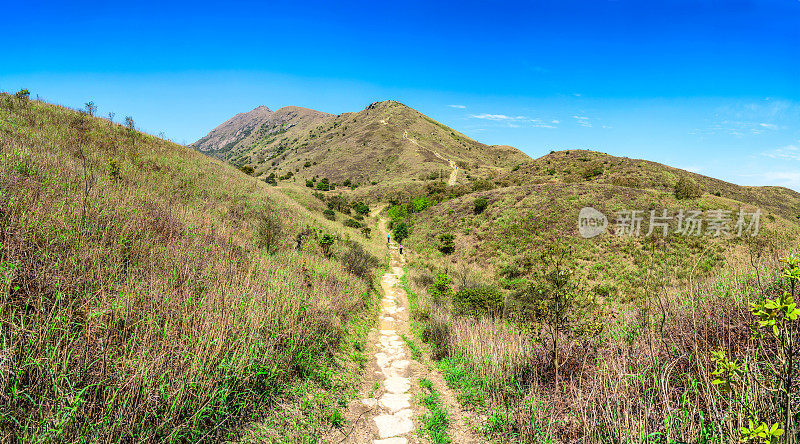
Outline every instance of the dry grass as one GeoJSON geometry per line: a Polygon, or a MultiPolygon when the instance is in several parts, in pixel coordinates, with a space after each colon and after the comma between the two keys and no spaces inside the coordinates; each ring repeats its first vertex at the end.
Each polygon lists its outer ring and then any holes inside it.
{"type": "MultiPolygon", "coordinates": [[[[421,297],[419,318],[430,342],[440,342],[444,350],[440,368],[458,392],[461,402],[483,412],[487,418],[483,429],[489,438],[511,442],[666,443],[697,442],[730,443],[738,440],[740,427],[747,424],[740,404],[745,398],[729,403],[713,383],[711,351],[722,350],[752,368],[743,386],[750,387],[748,402],[765,421],[779,422],[775,399],[764,386],[770,377],[754,363],[758,358],[748,327],[753,321],[748,304],[764,291],[772,295],[779,267],[773,256],[758,259],[758,272],[751,266],[743,265],[727,268],[699,282],[689,283],[678,289],[652,291],[647,305],[621,307],[603,318],[605,328],[602,334],[581,336],[572,341],[562,341],[559,387],[554,385],[552,358],[540,340],[537,326],[484,318],[454,317],[446,305],[434,305],[426,297],[424,272],[412,269],[411,289],[421,297]]],[[[795,424],[787,434],[797,431],[795,424]]]]}
{"type": "Polygon", "coordinates": [[[342,353],[354,353],[353,324],[372,306],[371,281],[350,275],[337,259],[343,251],[337,248],[332,259],[323,257],[314,237],[323,232],[347,235],[260,182],[186,148],[73,111],[39,102],[26,102],[0,95],[0,351],[0,440],[11,442],[59,442],[80,440],[102,442],[218,440],[235,437],[237,428],[266,414],[297,380],[312,380],[322,385],[337,383],[331,375],[342,353]],[[258,240],[260,218],[266,211],[283,227],[273,255],[258,240]],[[305,229],[307,234],[300,250],[293,249],[296,235],[305,229]],[[119,167],[119,175],[110,174],[112,159],[119,167]]]}

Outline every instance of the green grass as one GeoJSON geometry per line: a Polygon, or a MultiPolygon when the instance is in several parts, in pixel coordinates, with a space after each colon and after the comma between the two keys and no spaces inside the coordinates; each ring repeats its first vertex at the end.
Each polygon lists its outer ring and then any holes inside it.
{"type": "Polygon", "coordinates": [[[436,390],[430,380],[423,378],[419,378],[419,384],[423,391],[421,402],[429,411],[424,414],[420,418],[429,437],[430,442],[434,444],[450,444],[452,440],[447,431],[450,423],[447,410],[443,405],[436,390]]]}
{"type": "Polygon", "coordinates": [[[422,353],[420,347],[414,341],[410,339],[405,335],[401,335],[401,336],[411,351],[413,359],[419,359],[422,355],[422,353]]]}

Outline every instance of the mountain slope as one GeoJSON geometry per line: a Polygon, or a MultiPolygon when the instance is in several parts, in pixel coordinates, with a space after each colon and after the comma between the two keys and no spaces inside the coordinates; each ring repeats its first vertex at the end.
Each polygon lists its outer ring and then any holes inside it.
{"type": "MultiPolygon", "coordinates": [[[[303,401],[303,415],[321,415],[302,424],[328,429],[339,398],[351,384],[363,334],[372,316],[371,266],[378,262],[355,243],[376,254],[379,250],[366,239],[312,213],[268,185],[196,151],[65,108],[1,94],[0,103],[0,361],[0,442],[219,442],[233,440],[252,418],[269,416],[273,402],[291,406],[296,400],[286,391],[302,381],[302,399],[324,389],[326,404],[303,401]],[[318,240],[329,233],[333,244],[323,249],[318,240]],[[357,273],[348,258],[362,258],[357,273]]],[[[266,110],[260,110],[251,122],[270,116],[266,110]]],[[[298,432],[295,416],[285,425],[298,432]]],[[[272,431],[282,434],[279,421],[272,431]]]]}
{"type": "Polygon", "coordinates": [[[455,175],[455,182],[465,182],[468,176],[486,176],[509,170],[513,166],[531,159],[511,146],[488,146],[475,141],[398,102],[375,102],[360,112],[330,115],[300,108],[284,113],[285,119],[279,124],[274,121],[283,108],[266,120],[246,119],[230,120],[193,145],[198,150],[210,152],[234,164],[253,166],[257,176],[265,177],[272,173],[280,177],[292,173],[299,181],[315,177],[327,177],[334,183],[350,182],[366,185],[376,182],[382,184],[396,184],[436,176],[448,177],[452,172],[451,161],[462,172],[455,175]],[[230,134],[226,138],[219,137],[219,133],[230,134]]]}

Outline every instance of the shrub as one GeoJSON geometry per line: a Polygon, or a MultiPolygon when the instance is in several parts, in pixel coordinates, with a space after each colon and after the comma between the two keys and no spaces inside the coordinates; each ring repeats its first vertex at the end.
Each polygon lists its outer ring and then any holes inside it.
{"type": "Polygon", "coordinates": [[[277,182],[275,173],[270,173],[267,178],[264,179],[265,182],[273,186],[277,186],[277,182]]]}
{"type": "Polygon", "coordinates": [[[602,166],[598,165],[592,165],[594,166],[589,166],[584,169],[582,173],[582,177],[587,180],[592,178],[603,174],[603,170],[602,166]]]}
{"type": "Polygon", "coordinates": [[[325,199],[325,195],[319,192],[315,192],[314,191],[313,196],[320,200],[324,201],[325,199]]]}
{"type": "Polygon", "coordinates": [[[323,215],[324,215],[326,219],[331,220],[335,220],[335,212],[331,209],[327,209],[323,211],[323,215]]]}
{"type": "Polygon", "coordinates": [[[433,284],[428,288],[428,292],[436,303],[452,298],[453,293],[452,285],[452,279],[444,273],[439,273],[433,284]]]}
{"type": "Polygon", "coordinates": [[[361,228],[362,235],[363,234],[366,238],[370,238],[371,234],[371,228],[366,226],[365,226],[361,228]]]}
{"type": "Polygon", "coordinates": [[[392,232],[393,237],[396,242],[400,243],[409,236],[409,229],[405,222],[401,222],[394,225],[392,232]]]}
{"type": "Polygon", "coordinates": [[[239,167],[239,170],[246,174],[251,175],[254,173],[254,168],[251,166],[248,165],[244,165],[239,167]]]}
{"type": "Polygon", "coordinates": [[[454,238],[453,234],[444,234],[439,237],[441,244],[438,249],[444,254],[449,254],[453,253],[455,249],[454,238]]]}
{"type": "Polygon", "coordinates": [[[343,223],[344,226],[354,228],[361,228],[362,226],[359,222],[352,219],[346,219],[343,223]]]}
{"type": "Polygon", "coordinates": [[[366,204],[362,203],[357,203],[354,209],[357,213],[364,215],[368,215],[370,213],[370,209],[369,208],[366,204]]]}
{"type": "Polygon", "coordinates": [[[20,100],[21,101],[26,102],[29,100],[30,92],[28,89],[22,88],[24,89],[21,89],[14,95],[16,99],[20,100]]]}
{"type": "Polygon", "coordinates": [[[333,254],[331,249],[335,241],[335,237],[333,235],[326,233],[320,238],[319,243],[322,249],[325,256],[329,257],[333,254]]]}
{"type": "Polygon", "coordinates": [[[310,188],[314,188],[314,182],[311,180],[306,180],[305,185],[306,183],[306,187],[310,188]]]}
{"type": "Polygon", "coordinates": [[[326,177],[317,183],[316,188],[317,190],[324,191],[329,191],[331,188],[329,181],[326,177]]]}
{"type": "Polygon", "coordinates": [[[483,198],[479,198],[474,200],[474,213],[477,214],[481,214],[487,207],[489,203],[487,199],[483,198]]]}
{"type": "Polygon", "coordinates": [[[366,280],[370,280],[372,276],[372,271],[380,264],[380,260],[365,250],[362,245],[356,242],[349,242],[347,251],[342,255],[341,260],[346,270],[355,275],[366,280]]]}
{"type": "Polygon", "coordinates": [[[483,179],[478,179],[472,183],[472,192],[487,191],[492,189],[495,187],[493,182],[489,180],[483,179]]]}
{"type": "Polygon", "coordinates": [[[462,289],[453,295],[453,302],[456,315],[478,317],[487,315],[492,317],[496,317],[502,314],[504,302],[504,295],[498,288],[490,285],[478,285],[462,289]]]}
{"type": "Polygon", "coordinates": [[[258,219],[256,229],[256,236],[258,245],[266,250],[270,253],[274,253],[278,249],[283,232],[283,228],[282,224],[276,215],[271,212],[262,212],[258,219]]]}
{"type": "Polygon", "coordinates": [[[117,160],[113,158],[109,159],[108,172],[109,176],[112,181],[117,181],[121,179],[121,172],[119,164],[117,160]]]}
{"type": "Polygon", "coordinates": [[[697,198],[702,196],[702,192],[700,186],[695,182],[687,177],[686,176],[680,178],[674,187],[674,194],[676,198],[680,200],[685,199],[697,198]]]}

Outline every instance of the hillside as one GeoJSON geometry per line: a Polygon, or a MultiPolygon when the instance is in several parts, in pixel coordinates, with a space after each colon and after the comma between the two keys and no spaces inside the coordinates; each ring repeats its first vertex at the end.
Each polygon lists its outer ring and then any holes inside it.
{"type": "Polygon", "coordinates": [[[303,183],[306,179],[327,178],[334,184],[346,183],[368,187],[379,184],[375,191],[392,189],[396,185],[429,178],[450,177],[454,169],[458,170],[453,176],[453,183],[465,183],[472,177],[484,177],[499,174],[531,159],[512,147],[483,145],[398,102],[386,101],[372,104],[360,112],[331,115],[294,107],[282,108],[269,116],[263,107],[248,113],[237,115],[191,146],[210,153],[235,165],[253,167],[255,177],[266,178],[271,174],[303,183]]]}
{"type": "MultiPolygon", "coordinates": [[[[272,428],[259,439],[280,436],[297,442],[328,429],[349,395],[376,307],[373,274],[381,251],[368,239],[308,211],[268,185],[201,153],[84,113],[3,93],[0,97],[0,393],[0,442],[218,442],[239,438],[252,421],[272,418],[272,428]],[[281,417],[286,406],[299,406],[294,418],[281,417]]],[[[269,116],[268,110],[260,110],[252,121],[269,116]]]]}
{"type": "Polygon", "coordinates": [[[758,240],[775,248],[784,248],[800,237],[800,194],[782,187],[744,187],[653,162],[617,157],[590,151],[572,150],[551,153],[527,163],[489,183],[463,190],[411,218],[414,228],[408,244],[423,256],[444,259],[438,238],[443,234],[454,234],[455,252],[446,258],[455,263],[472,264],[485,277],[499,282],[528,274],[542,249],[555,242],[569,246],[579,259],[578,264],[589,284],[611,288],[626,300],[634,299],[643,289],[641,280],[650,265],[651,247],[660,249],[658,262],[672,278],[684,279],[692,273],[703,274],[741,260],[747,237],[682,236],[672,232],[667,236],[647,236],[650,210],[665,211],[673,217],[681,210],[729,210],[731,215],[730,228],[734,228],[739,208],[751,214],[759,209],[763,212],[758,240]],[[583,239],[578,231],[578,213],[585,207],[595,208],[608,217],[609,225],[605,234],[593,239],[583,239]],[[641,210],[642,230],[639,236],[614,236],[614,218],[618,211],[641,210]],[[681,177],[695,181],[702,194],[695,198],[678,199],[673,192],[676,184],[681,177]],[[475,212],[475,199],[486,199],[486,209],[479,214],[475,212]]]}

